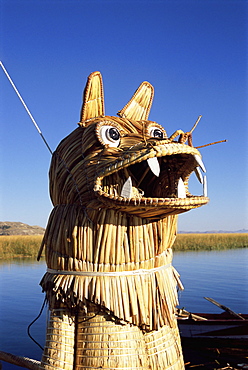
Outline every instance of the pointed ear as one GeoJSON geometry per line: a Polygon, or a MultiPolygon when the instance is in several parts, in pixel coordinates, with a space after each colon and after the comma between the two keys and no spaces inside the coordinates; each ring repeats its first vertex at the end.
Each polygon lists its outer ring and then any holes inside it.
{"type": "Polygon", "coordinates": [[[81,112],[80,123],[78,124],[84,125],[84,121],[100,116],[104,116],[104,99],[103,86],[102,77],[100,72],[94,72],[89,75],[86,86],[84,90],[83,101],[81,112]]]}
{"type": "Polygon", "coordinates": [[[121,117],[130,119],[135,120],[147,120],[148,118],[152,103],[154,94],[154,89],[152,85],[148,82],[144,81],[139,87],[136,91],[131,99],[127,104],[122,110],[117,113],[121,117]]]}

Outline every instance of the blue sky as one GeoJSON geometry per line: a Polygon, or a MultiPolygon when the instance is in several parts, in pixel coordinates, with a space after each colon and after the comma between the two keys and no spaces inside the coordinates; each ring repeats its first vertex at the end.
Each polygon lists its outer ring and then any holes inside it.
{"type": "MultiPolygon", "coordinates": [[[[146,79],[155,87],[155,97],[149,118],[163,125],[169,135],[177,129],[189,131],[199,115],[203,116],[193,135],[193,144],[197,146],[224,139],[229,142],[200,149],[207,169],[210,204],[179,216],[179,230],[194,231],[248,229],[247,203],[247,54],[247,1],[205,0],[141,1],[49,0],[0,0],[1,15],[0,22],[0,59],[11,76],[53,151],[60,141],[77,127],[81,105],[82,94],[88,74],[97,70],[101,71],[104,83],[106,114],[114,115],[125,105],[140,83],[146,79]]],[[[33,225],[45,226],[52,207],[49,197],[48,184],[48,173],[51,156],[3,72],[0,69],[1,101],[0,120],[1,124],[0,143],[1,206],[0,221],[19,221],[33,225]]],[[[193,194],[202,194],[202,188],[192,179],[190,189],[193,194]]]]}

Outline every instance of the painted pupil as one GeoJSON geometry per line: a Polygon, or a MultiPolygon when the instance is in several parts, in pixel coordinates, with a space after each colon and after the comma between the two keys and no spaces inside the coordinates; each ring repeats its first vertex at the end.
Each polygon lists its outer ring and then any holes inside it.
{"type": "Polygon", "coordinates": [[[157,137],[162,139],[163,137],[163,132],[159,129],[154,129],[153,134],[154,137],[157,137]]]}
{"type": "Polygon", "coordinates": [[[108,131],[107,136],[108,134],[109,138],[112,138],[110,139],[117,141],[115,140],[119,140],[120,136],[119,131],[115,128],[110,128],[108,131]]]}

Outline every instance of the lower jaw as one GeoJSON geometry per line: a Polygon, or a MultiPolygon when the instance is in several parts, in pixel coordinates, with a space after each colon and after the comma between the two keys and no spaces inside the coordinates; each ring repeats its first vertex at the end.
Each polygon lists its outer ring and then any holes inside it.
{"type": "Polygon", "coordinates": [[[100,190],[97,192],[98,200],[107,208],[115,209],[118,211],[127,213],[138,216],[138,217],[154,219],[162,218],[166,217],[170,215],[174,215],[186,212],[192,209],[197,208],[208,203],[209,199],[205,197],[199,197],[173,198],[152,198],[150,197],[146,198],[142,197],[130,198],[125,198],[118,196],[113,195],[109,195],[100,190]]]}

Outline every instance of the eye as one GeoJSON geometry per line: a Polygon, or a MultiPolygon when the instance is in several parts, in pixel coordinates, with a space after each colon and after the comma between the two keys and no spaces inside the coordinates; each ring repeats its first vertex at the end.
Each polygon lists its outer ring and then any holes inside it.
{"type": "Polygon", "coordinates": [[[160,128],[156,127],[151,127],[150,126],[149,131],[150,136],[155,138],[162,139],[164,138],[164,133],[160,128]]]}
{"type": "Polygon", "coordinates": [[[112,147],[118,147],[118,146],[120,142],[120,134],[119,130],[115,127],[105,125],[107,126],[101,126],[99,132],[101,139],[101,141],[105,144],[107,144],[112,147]]]}

